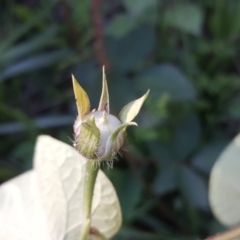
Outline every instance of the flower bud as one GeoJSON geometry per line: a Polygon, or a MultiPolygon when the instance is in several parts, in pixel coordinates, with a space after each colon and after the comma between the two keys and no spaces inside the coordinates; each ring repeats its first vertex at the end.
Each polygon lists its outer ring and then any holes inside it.
{"type": "Polygon", "coordinates": [[[126,136],[126,128],[131,125],[138,125],[134,122],[131,122],[138,113],[142,105],[149,93],[149,89],[144,96],[126,105],[120,113],[120,117],[119,119],[109,113],[109,98],[107,84],[104,69],[103,67],[103,84],[101,97],[98,109],[90,112],[90,103],[87,95],[78,83],[76,79],[73,76],[73,85],[78,111],[78,116],[75,122],[74,127],[75,141],[74,145],[79,152],[86,158],[90,160],[109,161],[113,160],[125,142],[126,136]]]}

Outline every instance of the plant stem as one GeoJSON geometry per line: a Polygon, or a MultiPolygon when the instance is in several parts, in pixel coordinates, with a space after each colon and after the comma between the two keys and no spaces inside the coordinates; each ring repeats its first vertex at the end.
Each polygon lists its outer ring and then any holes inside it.
{"type": "Polygon", "coordinates": [[[204,240],[234,240],[239,239],[240,235],[240,227],[237,227],[226,231],[222,233],[220,233],[214,236],[209,237],[206,239],[204,240]]]}
{"type": "Polygon", "coordinates": [[[85,220],[85,221],[83,224],[83,228],[81,233],[80,240],[86,240],[88,237],[90,232],[91,222],[91,211],[92,205],[93,193],[97,175],[99,168],[99,166],[94,165],[94,164],[93,160],[87,160],[86,164],[86,168],[84,180],[83,202],[83,216],[85,220]]]}

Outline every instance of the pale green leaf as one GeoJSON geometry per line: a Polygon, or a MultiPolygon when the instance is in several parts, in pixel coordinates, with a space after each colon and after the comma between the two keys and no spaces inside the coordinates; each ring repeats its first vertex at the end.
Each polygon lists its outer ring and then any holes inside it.
{"type": "Polygon", "coordinates": [[[0,239],[11,240],[50,240],[52,239],[49,233],[47,224],[45,220],[44,212],[40,201],[39,192],[37,188],[36,175],[34,171],[30,171],[24,174],[23,174],[18,177],[11,180],[1,186],[0,191],[0,239]]]}
{"type": "Polygon", "coordinates": [[[149,89],[146,94],[145,94],[140,98],[127,104],[121,111],[119,115],[122,122],[125,123],[131,122],[136,116],[140,110],[150,91],[149,89]]]}
{"type": "Polygon", "coordinates": [[[210,177],[210,182],[209,197],[212,210],[217,219],[222,223],[227,226],[232,226],[240,224],[240,184],[239,186],[240,178],[240,134],[238,134],[234,140],[227,146],[218,159],[214,165],[210,177]]]}
{"type": "MultiPolygon", "coordinates": [[[[82,230],[83,218],[82,210],[83,178],[85,172],[86,160],[74,149],[70,146],[64,143],[47,136],[39,136],[35,151],[35,169],[16,178],[2,185],[0,189],[0,239],[11,240],[69,240],[78,239],[82,230]]],[[[116,193],[111,183],[101,171],[99,171],[94,189],[92,211],[92,226],[98,229],[105,237],[110,238],[117,232],[121,224],[121,211],[116,193]]]]}

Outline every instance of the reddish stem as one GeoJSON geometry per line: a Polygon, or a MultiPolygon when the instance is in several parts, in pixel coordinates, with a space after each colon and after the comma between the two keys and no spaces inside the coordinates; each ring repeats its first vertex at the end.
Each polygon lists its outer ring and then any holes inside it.
{"type": "Polygon", "coordinates": [[[101,11],[102,0],[92,0],[92,9],[91,7],[92,13],[92,18],[93,26],[95,37],[94,48],[96,56],[100,64],[105,66],[106,70],[109,70],[110,66],[110,63],[108,59],[105,51],[104,42],[104,31],[103,22],[102,18],[101,11]]]}

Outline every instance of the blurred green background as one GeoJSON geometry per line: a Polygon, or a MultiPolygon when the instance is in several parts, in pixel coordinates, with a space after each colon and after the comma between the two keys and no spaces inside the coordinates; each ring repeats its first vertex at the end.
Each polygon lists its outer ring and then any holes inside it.
{"type": "Polygon", "coordinates": [[[97,107],[101,89],[101,66],[106,65],[108,83],[110,88],[111,112],[116,115],[125,104],[141,96],[150,88],[151,92],[149,97],[137,119],[139,127],[129,129],[128,151],[114,163],[114,169],[103,168],[117,189],[122,208],[124,220],[122,229],[114,239],[161,239],[201,239],[224,229],[213,217],[208,202],[208,183],[209,173],[215,160],[226,145],[240,131],[240,54],[240,0],[88,0],[0,0],[0,182],[5,181],[31,168],[33,151],[36,138],[38,134],[48,134],[70,144],[73,137],[72,125],[77,114],[71,80],[71,72],[75,75],[79,82],[89,94],[93,108],[97,107]]]}

